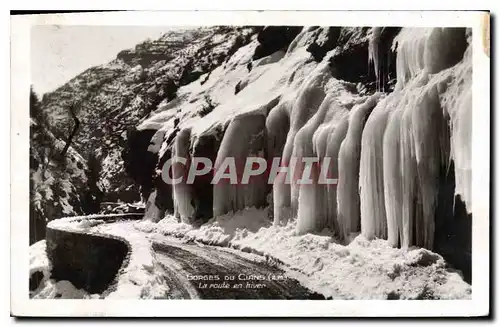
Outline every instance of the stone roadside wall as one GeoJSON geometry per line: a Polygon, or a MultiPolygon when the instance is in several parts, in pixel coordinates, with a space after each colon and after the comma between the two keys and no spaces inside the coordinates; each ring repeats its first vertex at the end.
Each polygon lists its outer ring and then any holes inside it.
{"type": "MultiPolygon", "coordinates": [[[[114,284],[117,273],[128,265],[128,261],[131,249],[130,244],[125,239],[111,235],[96,234],[77,229],[65,228],[61,225],[49,225],[46,230],[47,255],[52,265],[51,277],[56,280],[68,280],[76,287],[91,293],[103,293],[114,284]]],[[[129,214],[122,217],[117,215],[93,216],[92,219],[105,220],[109,223],[118,219],[141,219],[142,215],[133,216],[129,214]]]]}

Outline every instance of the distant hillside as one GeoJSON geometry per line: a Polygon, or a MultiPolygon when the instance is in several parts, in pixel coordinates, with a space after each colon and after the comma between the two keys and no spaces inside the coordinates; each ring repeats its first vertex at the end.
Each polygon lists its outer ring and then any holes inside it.
{"type": "Polygon", "coordinates": [[[113,61],[103,65],[90,68],[53,92],[44,95],[42,102],[43,111],[47,113],[51,130],[56,137],[66,138],[73,124],[69,108],[74,105],[81,125],[73,141],[74,148],[86,159],[92,152],[102,163],[101,182],[108,201],[121,200],[131,202],[139,199],[138,189],[124,172],[124,165],[121,152],[126,147],[127,131],[133,130],[140,120],[150,115],[162,101],[174,100],[177,88],[194,80],[218,66],[239,47],[249,42],[251,35],[257,30],[251,27],[213,27],[188,30],[178,30],[167,33],[158,40],[147,41],[138,45],[133,49],[121,51],[113,61]]]}

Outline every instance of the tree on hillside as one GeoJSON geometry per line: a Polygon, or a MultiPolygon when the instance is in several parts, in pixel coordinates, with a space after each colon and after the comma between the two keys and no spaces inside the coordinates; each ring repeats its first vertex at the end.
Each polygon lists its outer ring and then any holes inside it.
{"type": "Polygon", "coordinates": [[[46,125],[47,123],[47,117],[45,113],[43,111],[41,106],[41,102],[38,95],[36,93],[31,85],[30,90],[30,116],[37,124],[46,125]]]}
{"type": "Polygon", "coordinates": [[[80,121],[76,115],[76,105],[77,104],[73,103],[70,108],[70,112],[75,124],[74,125],[72,130],[61,153],[61,157],[64,157],[69,148],[70,145],[80,126],[80,121]]]}
{"type": "Polygon", "coordinates": [[[30,125],[30,168],[35,169],[36,170],[41,163],[43,171],[45,169],[54,155],[56,150],[54,146],[54,141],[48,132],[48,118],[46,114],[43,110],[38,96],[31,86],[30,91],[30,117],[32,121],[30,125]]]}

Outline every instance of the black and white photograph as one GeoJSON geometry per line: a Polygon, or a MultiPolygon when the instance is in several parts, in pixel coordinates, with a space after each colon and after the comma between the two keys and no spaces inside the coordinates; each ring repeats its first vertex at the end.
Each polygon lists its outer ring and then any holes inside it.
{"type": "MultiPolygon", "coordinates": [[[[359,20],[325,19],[326,12],[306,20],[297,13],[285,22],[253,18],[252,13],[239,24],[215,17],[206,22],[184,12],[185,23],[159,23],[152,13],[148,24],[146,12],[135,12],[143,24],[100,22],[119,13],[88,13],[49,15],[42,21],[37,14],[24,27],[28,52],[14,60],[11,70],[24,68],[26,78],[16,89],[15,99],[24,99],[17,115],[25,138],[11,141],[23,146],[22,161],[11,173],[22,180],[16,190],[24,218],[12,214],[13,233],[23,235],[17,246],[27,253],[11,259],[26,286],[14,290],[30,308],[52,303],[49,311],[18,309],[36,315],[49,315],[59,304],[72,303],[79,315],[101,314],[118,316],[142,313],[131,304],[129,313],[103,305],[119,299],[168,307],[182,300],[287,300],[283,306],[304,304],[318,307],[311,315],[377,315],[375,303],[384,315],[398,315],[413,311],[391,312],[392,299],[404,306],[423,304],[422,315],[433,315],[432,307],[447,306],[441,314],[461,315],[470,303],[488,303],[489,191],[489,15],[485,12],[441,13],[413,15],[391,21],[386,17],[404,16],[404,12],[365,14],[359,20]],[[371,300],[351,312],[348,300],[371,300]]],[[[284,308],[272,312],[275,301],[263,301],[270,315],[283,315],[284,308]]],[[[171,310],[153,315],[182,315],[171,310]]],[[[231,306],[243,305],[243,301],[231,301],[231,306]]]]}

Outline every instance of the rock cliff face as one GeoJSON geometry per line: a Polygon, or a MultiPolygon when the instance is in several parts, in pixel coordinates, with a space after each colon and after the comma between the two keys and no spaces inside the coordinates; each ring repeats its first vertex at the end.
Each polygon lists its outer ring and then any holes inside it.
{"type": "MultiPolygon", "coordinates": [[[[349,242],[353,233],[363,233],[368,239],[385,238],[394,246],[408,247],[414,245],[440,250],[446,258],[451,252],[446,238],[454,240],[454,246],[463,249],[465,260],[455,260],[455,265],[465,267],[470,264],[470,226],[461,222],[470,222],[468,207],[470,168],[470,138],[465,137],[470,131],[470,124],[463,120],[471,111],[470,99],[471,61],[468,47],[470,32],[464,29],[341,28],[314,27],[302,29],[286,47],[278,46],[273,53],[263,56],[266,38],[273,31],[265,28],[246,46],[242,47],[222,66],[213,71],[202,83],[194,82],[177,91],[186,101],[160,107],[157,113],[138,126],[138,130],[157,129],[155,151],[164,158],[172,155],[172,146],[187,159],[193,157],[192,147],[209,134],[222,139],[211,151],[217,162],[228,156],[249,156],[253,146],[247,140],[262,135],[252,117],[266,116],[266,127],[262,134],[267,145],[261,149],[268,162],[278,155],[284,164],[290,164],[293,158],[316,157],[321,162],[327,157],[335,161],[329,168],[338,179],[338,185],[326,186],[317,182],[319,172],[312,169],[313,185],[302,186],[293,182],[290,186],[279,174],[271,189],[262,188],[259,193],[272,193],[272,213],[275,225],[297,218],[297,234],[320,232],[326,228],[341,242],[349,242]],[[207,96],[217,104],[207,115],[199,115],[197,109],[203,107],[207,96]],[[182,143],[161,141],[173,136],[173,119],[178,121],[174,128],[182,134],[182,143]],[[461,226],[461,233],[449,223],[450,219],[461,226]],[[444,43],[454,51],[443,51],[444,43]],[[462,168],[457,171],[457,160],[462,168]]],[[[246,194],[240,202],[238,194],[253,186],[213,185],[213,215],[220,215],[246,207],[267,205],[261,200],[246,194]]],[[[178,215],[183,221],[193,223],[197,205],[203,197],[192,192],[173,194],[173,201],[189,209],[178,215]]],[[[196,188],[197,183],[186,187],[196,188]]],[[[161,215],[150,219],[160,220],[161,215]]]]}
{"type": "MultiPolygon", "coordinates": [[[[349,243],[353,233],[362,233],[367,239],[386,238],[392,246],[405,248],[415,245],[439,251],[463,270],[470,266],[471,214],[470,180],[471,176],[471,73],[470,30],[456,28],[330,27],[220,27],[168,34],[160,40],[143,43],[134,50],[122,51],[113,62],[87,71],[53,93],[44,97],[43,104],[54,118],[51,124],[61,131],[69,124],[66,109],[70,101],[78,99],[83,127],[74,147],[83,153],[92,149],[103,159],[105,168],[100,180],[109,196],[129,201],[139,199],[139,186],[144,200],[148,198],[145,219],[159,221],[169,212],[185,223],[196,225],[213,217],[253,206],[269,207],[275,224],[282,224],[291,219],[297,219],[296,234],[330,232],[340,243],[349,243]],[[311,166],[312,185],[286,184],[284,174],[279,174],[271,185],[257,179],[250,185],[222,183],[212,185],[203,178],[196,178],[193,184],[166,185],[161,178],[163,163],[170,159],[190,161],[201,156],[210,158],[217,170],[227,156],[243,161],[248,157],[262,157],[270,164],[276,156],[284,166],[293,166],[294,158],[312,157],[327,165],[330,176],[338,179],[337,185],[324,185],[319,182],[319,171],[311,166]],[[464,256],[454,259],[450,248],[460,248],[464,256]],[[127,171],[131,179],[122,176],[127,171]],[[127,190],[136,195],[128,197],[127,190]]],[[[178,178],[183,172],[174,167],[169,173],[178,178]]]]}

